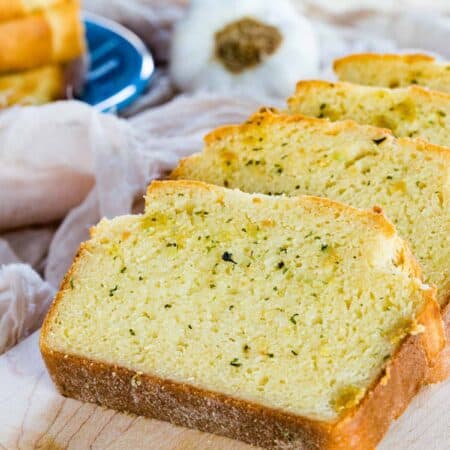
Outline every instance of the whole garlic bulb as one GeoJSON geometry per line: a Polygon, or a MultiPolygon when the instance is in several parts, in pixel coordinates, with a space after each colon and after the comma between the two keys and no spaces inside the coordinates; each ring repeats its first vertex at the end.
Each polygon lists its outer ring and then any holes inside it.
{"type": "Polygon", "coordinates": [[[298,80],[302,78],[314,76],[318,69],[319,57],[317,37],[309,21],[300,14],[288,0],[193,0],[185,18],[178,23],[175,29],[171,52],[171,77],[180,90],[189,91],[204,89],[223,92],[232,90],[250,94],[285,97],[292,93],[298,80]]]}

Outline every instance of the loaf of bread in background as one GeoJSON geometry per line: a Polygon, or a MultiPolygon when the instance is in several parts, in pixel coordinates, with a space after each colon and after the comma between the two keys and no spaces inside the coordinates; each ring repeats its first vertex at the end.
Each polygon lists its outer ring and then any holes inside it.
{"type": "Polygon", "coordinates": [[[351,119],[361,123],[391,129],[397,137],[421,137],[434,144],[444,146],[450,146],[450,94],[434,91],[417,86],[393,89],[359,85],[343,82],[331,82],[315,80],[298,82],[295,94],[288,101],[288,109],[290,113],[329,119],[335,121],[351,119]]]}
{"type": "Polygon", "coordinates": [[[0,75],[0,108],[16,105],[38,105],[62,98],[64,97],[65,78],[63,68],[59,65],[47,65],[39,68],[12,74],[4,75],[0,75]]]}
{"type": "MultiPolygon", "coordinates": [[[[268,110],[255,115],[245,124],[220,128],[207,136],[204,151],[181,162],[171,175],[172,179],[193,179],[240,189],[246,192],[258,192],[275,195],[318,195],[361,208],[379,205],[398,228],[400,235],[408,240],[423,269],[425,281],[438,287],[438,298],[447,326],[447,335],[450,342],[450,219],[450,152],[448,148],[434,146],[421,140],[395,139],[388,130],[360,125],[352,121],[334,122],[301,116],[274,114],[268,110]]],[[[450,344],[429,376],[429,381],[436,381],[450,376],[450,344]]]]}
{"type": "Polygon", "coordinates": [[[312,197],[273,197],[247,194],[197,182],[154,182],[147,193],[145,214],[104,220],[94,229],[91,240],[83,244],[43,325],[40,348],[52,378],[63,395],[216,433],[272,449],[316,449],[364,450],[375,447],[393,419],[398,417],[421,386],[428,366],[443,346],[442,324],[433,289],[421,283],[419,267],[393,226],[379,212],[362,211],[324,199],[312,197]]]}
{"type": "Polygon", "coordinates": [[[85,49],[84,28],[81,21],[79,1],[75,0],[69,0],[42,11],[16,20],[0,23],[0,73],[19,71],[55,63],[66,63],[81,56],[85,49]]]}
{"type": "Polygon", "coordinates": [[[427,87],[431,89],[450,93],[450,63],[437,62],[434,58],[428,55],[420,54],[354,54],[343,58],[339,59],[334,62],[334,70],[340,80],[358,84],[393,88],[410,86],[415,84],[427,87]]]}
{"type": "Polygon", "coordinates": [[[0,0],[0,22],[4,22],[24,16],[28,15],[41,10],[46,9],[54,5],[68,1],[69,0],[0,0]]]}

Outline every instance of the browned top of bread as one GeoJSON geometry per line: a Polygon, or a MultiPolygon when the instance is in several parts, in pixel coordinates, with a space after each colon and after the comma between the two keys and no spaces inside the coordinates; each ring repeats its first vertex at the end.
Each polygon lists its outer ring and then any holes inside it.
{"type": "Polygon", "coordinates": [[[19,18],[50,7],[58,3],[62,3],[69,0],[0,0],[0,22],[3,22],[19,18]]]}
{"type": "Polygon", "coordinates": [[[430,55],[418,53],[412,54],[388,54],[366,53],[359,53],[357,54],[352,54],[335,60],[333,65],[334,69],[338,70],[343,65],[348,63],[359,62],[375,61],[392,62],[402,62],[408,64],[420,62],[434,62],[437,60],[430,55]]]}
{"type": "Polygon", "coordinates": [[[403,88],[392,89],[383,87],[367,86],[344,82],[330,82],[318,80],[298,82],[296,92],[288,99],[288,112],[292,114],[300,114],[337,121],[351,119],[359,123],[391,129],[397,137],[421,137],[436,145],[450,146],[450,94],[444,92],[427,89],[416,85],[403,88]]]}
{"type": "Polygon", "coordinates": [[[334,64],[334,69],[340,80],[364,85],[381,86],[393,88],[408,86],[414,84],[422,85],[431,89],[450,92],[450,64],[446,62],[438,62],[432,57],[427,55],[419,54],[399,55],[401,54],[355,54],[336,60],[334,64]]]}
{"type": "Polygon", "coordinates": [[[12,74],[4,75],[0,75],[0,108],[15,105],[37,105],[49,102],[63,97],[64,93],[64,72],[62,67],[58,65],[47,65],[39,68],[12,74]]]}
{"type": "Polygon", "coordinates": [[[80,16],[80,8],[77,0],[69,0],[45,10],[11,21],[0,23],[0,73],[11,72],[35,68],[44,65],[55,63],[65,63],[82,55],[85,50],[84,31],[80,16]]]}
{"type": "Polygon", "coordinates": [[[360,125],[352,121],[331,122],[327,120],[294,115],[277,114],[266,110],[253,116],[249,121],[241,125],[221,127],[205,137],[205,151],[181,162],[171,175],[175,179],[195,179],[241,189],[245,191],[292,195],[305,194],[321,195],[359,207],[382,206],[389,218],[393,220],[402,235],[409,239],[415,254],[423,266],[426,280],[440,287],[438,295],[441,306],[446,304],[450,293],[450,279],[448,263],[449,253],[448,241],[450,234],[449,204],[450,200],[450,153],[447,148],[433,145],[419,139],[395,138],[389,130],[360,125]]]}

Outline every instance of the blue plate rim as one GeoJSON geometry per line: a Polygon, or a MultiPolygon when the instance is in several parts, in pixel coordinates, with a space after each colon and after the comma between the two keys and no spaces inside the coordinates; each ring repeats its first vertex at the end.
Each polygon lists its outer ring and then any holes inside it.
{"type": "Polygon", "coordinates": [[[153,57],[143,42],[135,33],[118,23],[114,21],[90,12],[83,11],[81,16],[84,23],[91,23],[109,30],[127,40],[136,50],[140,54],[142,58],[141,68],[139,76],[141,82],[138,86],[131,84],[125,87],[113,95],[91,106],[103,112],[114,111],[118,111],[127,106],[139,96],[150,81],[155,71],[155,66],[153,57]]]}

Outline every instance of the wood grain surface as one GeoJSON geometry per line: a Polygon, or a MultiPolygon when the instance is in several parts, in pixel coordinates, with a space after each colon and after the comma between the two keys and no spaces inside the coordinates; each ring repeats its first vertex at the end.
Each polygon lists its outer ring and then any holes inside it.
{"type": "MultiPolygon", "coordinates": [[[[92,449],[99,450],[107,449],[196,450],[249,450],[253,447],[221,437],[173,426],[166,423],[125,414],[69,399],[65,399],[57,393],[47,374],[38,349],[38,332],[0,358],[0,449],[15,450],[43,449],[48,450],[73,449],[78,450],[92,449]]],[[[403,416],[393,424],[390,431],[378,448],[382,450],[450,450],[450,381],[424,389],[403,416]]]]}

